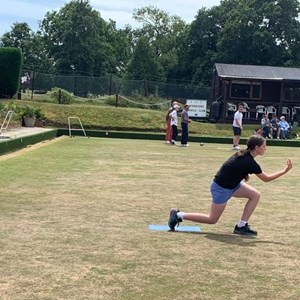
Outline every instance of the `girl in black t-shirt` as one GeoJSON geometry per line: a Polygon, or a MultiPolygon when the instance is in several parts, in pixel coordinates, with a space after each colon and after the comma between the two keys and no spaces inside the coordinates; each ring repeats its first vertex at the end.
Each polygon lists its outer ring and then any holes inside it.
{"type": "Polygon", "coordinates": [[[254,135],[249,138],[247,142],[247,149],[238,151],[223,164],[215,176],[211,186],[212,202],[209,214],[193,213],[187,213],[181,212],[175,208],[171,209],[168,225],[171,231],[175,231],[175,226],[184,220],[202,223],[213,224],[217,223],[223,212],[226,206],[228,201],[231,197],[244,198],[248,199],[240,220],[235,227],[233,232],[237,234],[252,235],[257,235],[256,231],[249,228],[248,221],[255,209],[260,198],[260,192],[253,187],[246,183],[249,179],[249,174],[254,174],[264,182],[268,182],[278,178],[288,172],[292,167],[292,163],[290,159],[287,160],[287,165],[283,170],[270,174],[264,173],[259,165],[254,158],[259,155],[263,155],[266,149],[266,141],[262,136],[254,135]]]}

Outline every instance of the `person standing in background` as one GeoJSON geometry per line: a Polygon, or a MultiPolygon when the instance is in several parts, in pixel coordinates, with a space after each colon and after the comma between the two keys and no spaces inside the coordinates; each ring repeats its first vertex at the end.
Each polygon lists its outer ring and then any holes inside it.
{"type": "Polygon", "coordinates": [[[235,112],[233,122],[233,135],[234,133],[233,142],[233,150],[240,150],[240,148],[239,144],[242,131],[243,128],[242,125],[243,114],[244,106],[241,104],[238,105],[238,110],[235,112]]]}
{"type": "Polygon", "coordinates": [[[27,92],[30,85],[30,77],[28,72],[25,72],[23,76],[21,78],[21,84],[23,93],[26,93],[26,90],[27,92]]]}
{"type": "Polygon", "coordinates": [[[176,141],[178,134],[178,130],[177,125],[178,127],[178,121],[177,112],[180,107],[179,105],[175,104],[174,106],[173,104],[173,109],[174,109],[169,115],[171,119],[172,135],[171,144],[176,145],[176,141]]]}
{"type": "Polygon", "coordinates": [[[191,121],[189,118],[188,113],[189,109],[189,105],[186,104],[181,114],[181,120],[182,118],[181,125],[182,131],[181,142],[181,146],[184,147],[189,147],[188,140],[188,125],[191,121]]]}
{"type": "Polygon", "coordinates": [[[168,111],[166,115],[166,128],[165,143],[170,144],[172,139],[172,131],[171,120],[170,113],[174,110],[173,106],[179,104],[175,101],[172,101],[172,104],[168,111]]]}

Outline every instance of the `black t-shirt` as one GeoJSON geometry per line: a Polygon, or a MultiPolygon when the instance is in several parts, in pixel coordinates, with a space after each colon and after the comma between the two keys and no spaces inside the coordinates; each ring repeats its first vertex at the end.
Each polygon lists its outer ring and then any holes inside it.
{"type": "Polygon", "coordinates": [[[263,172],[261,168],[250,153],[246,153],[245,155],[237,156],[232,156],[225,162],[223,164],[215,176],[214,181],[220,186],[224,188],[230,189],[234,189],[247,175],[252,174],[259,174],[263,172]]]}

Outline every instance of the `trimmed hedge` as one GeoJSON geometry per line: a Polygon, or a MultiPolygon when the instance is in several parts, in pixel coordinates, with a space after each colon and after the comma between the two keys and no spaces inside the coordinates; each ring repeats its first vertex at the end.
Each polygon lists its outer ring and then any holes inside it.
{"type": "Polygon", "coordinates": [[[20,84],[20,76],[22,61],[22,54],[20,49],[7,47],[2,47],[0,50],[0,68],[1,72],[0,73],[0,98],[11,98],[15,95],[19,88],[20,84]]]}

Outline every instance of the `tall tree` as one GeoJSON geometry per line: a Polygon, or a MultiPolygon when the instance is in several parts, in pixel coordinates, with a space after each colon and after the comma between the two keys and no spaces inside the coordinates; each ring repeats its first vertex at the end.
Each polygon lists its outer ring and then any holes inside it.
{"type": "Polygon", "coordinates": [[[27,23],[21,23],[15,22],[11,27],[11,31],[4,33],[2,37],[1,38],[1,42],[2,46],[7,47],[13,47],[21,49],[22,52],[25,57],[28,51],[26,45],[33,35],[33,31],[32,31],[27,23]]]}
{"type": "Polygon", "coordinates": [[[135,35],[137,39],[140,37],[146,37],[155,52],[156,58],[162,66],[167,77],[172,73],[172,69],[178,64],[178,51],[180,43],[179,42],[186,31],[188,25],[179,17],[175,15],[171,16],[167,13],[151,5],[134,10],[133,19],[142,24],[142,28],[135,30],[135,35]]]}
{"type": "Polygon", "coordinates": [[[196,19],[192,22],[189,34],[188,41],[186,67],[187,65],[187,78],[193,82],[197,83],[201,83],[205,85],[210,85],[212,70],[213,65],[215,61],[217,52],[217,44],[219,36],[225,22],[224,17],[219,6],[216,6],[210,9],[203,8],[199,10],[196,19]]]}
{"type": "Polygon", "coordinates": [[[48,12],[41,24],[41,29],[44,36],[47,47],[54,60],[57,69],[63,71],[75,70],[77,74],[86,75],[103,75],[115,69],[114,66],[115,59],[112,55],[108,35],[110,25],[105,22],[101,17],[100,13],[91,7],[89,0],[72,0],[58,11],[48,12]]]}
{"type": "Polygon", "coordinates": [[[128,38],[128,29],[117,29],[115,21],[110,20],[107,29],[107,42],[109,46],[109,53],[106,54],[111,57],[111,62],[112,68],[111,73],[121,76],[125,74],[127,64],[131,56],[131,48],[130,41],[128,38]]]}
{"type": "Polygon", "coordinates": [[[35,33],[32,31],[27,23],[14,23],[10,31],[5,33],[1,38],[1,44],[5,47],[15,47],[21,49],[23,57],[23,67],[30,70],[35,69],[41,70],[45,72],[51,72],[53,66],[53,62],[49,58],[47,51],[45,47],[44,41],[40,33],[40,32],[35,33]]]}
{"type": "Polygon", "coordinates": [[[194,81],[209,84],[212,69],[214,62],[266,65],[284,66],[288,65],[295,66],[299,65],[299,48],[300,44],[299,25],[299,9],[300,5],[297,0],[273,0],[269,1],[257,0],[223,0],[220,5],[212,8],[208,10],[204,9],[199,10],[196,20],[191,25],[191,29],[189,39],[189,63],[191,66],[191,76],[194,81]]]}
{"type": "Polygon", "coordinates": [[[296,33],[299,29],[299,22],[297,19],[299,15],[299,2],[295,0],[267,1],[257,0],[248,1],[243,0],[230,1],[234,4],[234,9],[228,10],[225,1],[223,10],[227,16],[227,20],[220,34],[218,41],[218,53],[217,58],[223,61],[244,64],[272,65],[283,66],[291,57],[291,48],[295,43],[299,45],[299,38],[296,33]]]}
{"type": "Polygon", "coordinates": [[[127,68],[127,76],[126,74],[127,79],[146,79],[158,81],[164,81],[165,78],[163,69],[159,62],[156,59],[155,54],[152,48],[150,47],[148,39],[145,37],[141,37],[138,41],[134,51],[132,59],[129,64],[127,68]]]}

